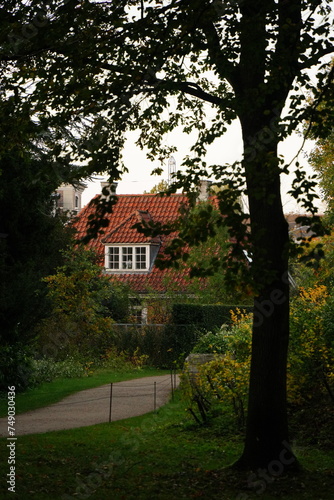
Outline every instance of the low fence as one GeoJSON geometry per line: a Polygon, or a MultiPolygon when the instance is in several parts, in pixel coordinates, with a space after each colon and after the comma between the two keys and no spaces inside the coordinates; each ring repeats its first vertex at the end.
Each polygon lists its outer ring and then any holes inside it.
{"type": "MultiPolygon", "coordinates": [[[[171,370],[170,378],[166,378],[163,380],[144,383],[140,385],[131,385],[131,383],[110,383],[109,406],[109,424],[113,419],[113,415],[115,408],[115,403],[121,399],[119,398],[126,398],[128,403],[132,400],[131,404],[138,408],[139,405],[135,402],[136,398],[140,401],[140,406],[155,411],[165,402],[166,394],[166,390],[171,393],[172,401],[174,398],[174,392],[178,385],[178,380],[176,370],[171,370]]],[[[138,409],[141,413],[142,408],[138,409]]]]}
{"type": "MultiPolygon", "coordinates": [[[[142,415],[156,410],[168,402],[172,398],[179,382],[179,378],[174,369],[169,374],[106,384],[98,387],[84,390],[63,398],[64,392],[58,391],[59,402],[47,407],[16,415],[15,433],[19,435],[30,434],[36,432],[48,432],[52,430],[58,430],[75,428],[109,422],[142,415]],[[39,412],[36,420],[35,412],[39,412]]],[[[0,437],[7,436],[8,418],[0,418],[0,437]]]]}

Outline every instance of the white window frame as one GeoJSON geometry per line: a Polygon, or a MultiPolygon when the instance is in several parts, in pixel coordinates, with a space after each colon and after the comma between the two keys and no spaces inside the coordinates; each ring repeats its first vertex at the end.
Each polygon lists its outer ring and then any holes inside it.
{"type": "Polygon", "coordinates": [[[114,271],[119,271],[121,268],[121,256],[120,252],[119,247],[107,247],[106,258],[106,267],[114,271]],[[111,250],[113,250],[113,256],[110,251],[111,250]],[[112,266],[111,264],[112,261],[112,266]]]}
{"type": "Polygon", "coordinates": [[[149,247],[145,246],[136,246],[134,250],[134,265],[136,270],[148,270],[149,266],[148,258],[149,252],[148,253],[149,247]],[[144,260],[141,258],[144,257],[144,260]],[[144,267],[141,265],[144,264],[144,267]]]}
{"type": "Polygon", "coordinates": [[[105,250],[105,267],[108,271],[122,273],[137,273],[150,271],[150,249],[149,245],[137,245],[125,244],[123,245],[106,245],[105,250]],[[111,254],[110,249],[114,249],[115,253],[118,257],[111,267],[111,254]],[[145,267],[137,266],[143,262],[145,263],[145,267]],[[137,259],[137,255],[142,258],[137,259]]]}
{"type": "Polygon", "coordinates": [[[125,247],[121,247],[120,251],[121,259],[121,268],[123,271],[128,270],[133,270],[134,264],[134,247],[130,246],[123,246],[125,247]]]}

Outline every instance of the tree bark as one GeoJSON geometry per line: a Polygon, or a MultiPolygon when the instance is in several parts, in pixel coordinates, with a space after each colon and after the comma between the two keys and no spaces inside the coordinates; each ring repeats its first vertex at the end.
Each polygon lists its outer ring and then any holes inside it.
{"type": "MultiPolygon", "coordinates": [[[[280,190],[280,166],[277,152],[280,139],[279,119],[295,75],[301,23],[301,0],[290,2],[278,2],[278,26],[277,43],[270,70],[266,65],[268,44],[267,31],[268,2],[261,0],[246,0],[241,3],[240,40],[241,48],[239,65],[231,80],[236,96],[236,111],[241,123],[244,147],[244,163],[249,204],[252,249],[253,251],[251,269],[255,289],[251,368],[245,445],[242,455],[235,465],[240,468],[276,468],[280,474],[288,468],[297,466],[297,460],[292,454],[289,446],[286,378],[289,335],[288,226],[284,216],[280,190]]],[[[269,9],[275,6],[273,1],[269,9]]]]}
{"type": "Polygon", "coordinates": [[[277,155],[277,134],[272,133],[271,137],[267,119],[259,119],[258,113],[256,120],[249,120],[249,116],[241,120],[246,153],[244,158],[251,224],[251,239],[253,251],[252,274],[256,292],[254,303],[254,314],[252,338],[252,353],[245,447],[242,456],[235,465],[240,468],[275,467],[281,473],[287,468],[297,465],[297,461],[290,452],[288,430],[286,392],[286,379],[289,331],[289,292],[288,269],[288,246],[289,242],[288,225],[284,217],[280,191],[280,173],[277,155]],[[250,147],[251,143],[257,147],[250,147]]]}

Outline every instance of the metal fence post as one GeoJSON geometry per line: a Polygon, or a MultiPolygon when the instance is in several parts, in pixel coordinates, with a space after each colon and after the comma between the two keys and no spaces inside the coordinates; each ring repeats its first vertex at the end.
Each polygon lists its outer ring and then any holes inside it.
{"type": "Polygon", "coordinates": [[[157,390],[157,386],[155,381],[154,384],[154,412],[156,412],[156,402],[157,390]]]}
{"type": "Polygon", "coordinates": [[[112,399],[113,387],[113,383],[111,383],[110,386],[110,400],[109,417],[109,423],[111,423],[112,407],[112,399]]]}

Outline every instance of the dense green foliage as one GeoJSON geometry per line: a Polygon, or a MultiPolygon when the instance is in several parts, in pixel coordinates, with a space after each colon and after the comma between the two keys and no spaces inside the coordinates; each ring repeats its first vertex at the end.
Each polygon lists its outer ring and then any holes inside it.
{"type": "Polygon", "coordinates": [[[8,344],[1,347],[0,356],[0,392],[6,392],[10,384],[14,384],[18,391],[26,389],[29,385],[31,379],[32,369],[31,348],[30,350],[26,343],[21,343],[17,341],[13,340],[13,345],[8,344]]]}
{"type": "Polygon", "coordinates": [[[248,312],[252,310],[252,306],[242,305],[234,305],[216,304],[212,305],[208,304],[193,304],[183,303],[179,304],[175,303],[172,308],[172,320],[175,325],[195,325],[199,329],[204,329],[208,330],[215,329],[219,329],[223,324],[230,325],[231,323],[231,311],[236,311],[237,309],[244,310],[248,312]]]}
{"type": "Polygon", "coordinates": [[[190,360],[182,377],[183,387],[189,401],[189,410],[197,422],[207,422],[211,414],[219,415],[223,410],[233,421],[235,417],[235,429],[239,431],[244,428],[246,413],[249,377],[251,348],[251,326],[252,316],[243,314],[239,309],[236,313],[231,314],[231,326],[224,325],[216,334],[209,332],[202,335],[193,349],[193,353],[201,353],[213,354],[214,358],[198,366],[195,373],[190,360]]]}
{"type": "MultiPolygon", "coordinates": [[[[334,206],[333,202],[334,196],[334,170],[333,166],[334,162],[334,131],[333,127],[334,109],[334,93],[332,85],[326,93],[325,98],[318,104],[317,112],[311,121],[307,123],[308,129],[308,133],[316,142],[315,146],[308,158],[311,165],[318,175],[319,185],[322,191],[322,198],[326,205],[326,221],[332,228],[334,224],[334,206]]],[[[331,77],[333,80],[334,70],[334,59],[331,60],[331,77]]]]}
{"type": "MultiPolygon", "coordinates": [[[[301,287],[292,299],[290,318],[291,324],[291,335],[289,357],[288,384],[287,383],[289,408],[300,415],[312,407],[319,420],[319,436],[314,436],[314,440],[320,439],[327,447],[330,440],[325,437],[326,431],[332,437],[332,428],[330,420],[333,413],[334,395],[334,335],[332,319],[333,315],[333,297],[328,294],[326,286],[316,284],[309,288],[301,287]]],[[[220,415],[222,411],[232,420],[236,429],[243,429],[245,422],[248,384],[250,365],[251,325],[251,317],[232,313],[232,326],[223,325],[220,330],[213,333],[208,331],[201,334],[191,353],[205,353],[214,355],[214,358],[199,366],[197,374],[192,374],[192,366],[187,364],[183,380],[183,387],[188,399],[189,410],[197,422],[207,423],[212,416],[220,415]]]]}
{"type": "Polygon", "coordinates": [[[72,358],[67,358],[62,361],[55,362],[52,358],[43,358],[39,359],[33,359],[31,363],[32,375],[30,383],[31,387],[37,386],[45,382],[50,382],[58,378],[74,378],[88,375],[88,369],[81,363],[79,361],[72,358]]]}
{"type": "Polygon", "coordinates": [[[112,344],[116,347],[117,351],[126,353],[130,359],[134,359],[138,357],[144,356],[150,366],[169,369],[176,366],[182,366],[185,357],[189,354],[197,339],[197,328],[192,325],[187,324],[177,325],[172,324],[160,325],[130,325],[113,325],[111,329],[111,333],[110,337],[112,344]]]}
{"type": "MultiPolygon", "coordinates": [[[[39,256],[41,263],[31,284],[36,288],[31,293],[36,294],[36,299],[31,298],[31,305],[35,303],[35,310],[29,311],[29,327],[19,322],[21,316],[17,315],[18,327],[18,336],[10,335],[6,345],[5,340],[0,356],[0,390],[5,390],[8,385],[15,385],[18,391],[35,384],[38,379],[43,360],[53,366],[55,361],[65,361],[70,357],[80,364],[100,360],[108,349],[112,349],[111,327],[114,321],[125,320],[129,314],[129,295],[128,288],[101,275],[101,268],[98,264],[95,253],[79,247],[75,248],[72,246],[60,254],[57,261],[63,265],[56,267],[56,258],[49,270],[56,272],[47,276],[45,268],[47,257],[43,266],[43,257],[39,256]],[[38,307],[41,303],[44,307],[42,315],[38,307]],[[21,328],[25,328],[22,335],[21,328]]],[[[30,302],[23,295],[22,299],[28,306],[30,302]]],[[[38,266],[37,260],[32,259],[33,265],[38,266]]],[[[50,374],[55,370],[50,368],[50,374]]]]}
{"type": "Polygon", "coordinates": [[[0,356],[0,389],[13,384],[19,389],[25,386],[23,374],[30,370],[29,357],[36,323],[48,315],[50,306],[47,296],[47,288],[42,278],[52,273],[62,261],[60,250],[65,248],[70,240],[70,235],[60,219],[54,216],[51,195],[57,185],[51,175],[48,180],[37,182],[36,175],[44,176],[44,170],[50,163],[44,158],[39,158],[35,152],[21,151],[17,148],[9,153],[0,155],[0,325],[0,341],[2,346],[0,356]]]}
{"type": "Polygon", "coordinates": [[[61,221],[52,215],[51,193],[56,186],[50,180],[49,184],[40,184],[35,181],[35,176],[40,166],[40,162],[31,158],[14,153],[10,156],[0,158],[1,179],[0,200],[0,303],[1,342],[12,344],[16,341],[26,342],[29,338],[35,323],[46,313],[48,306],[46,299],[46,286],[41,282],[41,278],[53,272],[56,267],[61,263],[60,249],[65,247],[69,240],[61,221]]]}
{"type": "MultiPolygon", "coordinates": [[[[324,251],[324,257],[316,262],[314,267],[308,267],[300,264],[294,268],[294,273],[299,286],[294,292],[291,307],[291,329],[292,333],[291,344],[291,351],[292,355],[290,371],[295,373],[298,378],[299,398],[304,401],[316,399],[324,394],[334,402],[334,381],[333,374],[334,352],[334,334],[333,323],[334,306],[333,299],[334,295],[333,250],[333,233],[321,239],[324,251]]],[[[315,241],[313,247],[319,242],[315,241]]]]}
{"type": "Polygon", "coordinates": [[[309,159],[310,163],[319,175],[319,184],[322,190],[322,195],[327,207],[327,220],[333,228],[334,222],[334,208],[333,204],[334,194],[334,166],[333,168],[334,160],[334,131],[332,130],[326,138],[318,139],[316,146],[311,153],[309,159]]]}
{"type": "Polygon", "coordinates": [[[334,332],[332,324],[333,312],[333,297],[329,296],[327,289],[324,285],[316,285],[309,288],[301,288],[298,295],[293,299],[291,307],[291,321],[290,376],[292,380],[294,400],[308,401],[319,398],[325,394],[334,402],[334,332]]]}
{"type": "Polygon", "coordinates": [[[56,270],[56,274],[44,278],[48,285],[48,296],[51,303],[52,311],[46,319],[39,323],[37,328],[38,340],[36,344],[36,354],[47,355],[60,360],[69,355],[78,356],[86,360],[98,359],[106,350],[112,346],[110,335],[112,325],[115,320],[125,320],[129,314],[129,295],[127,287],[102,275],[101,268],[98,264],[96,254],[92,251],[80,247],[71,249],[64,254],[65,264],[56,270]]]}

